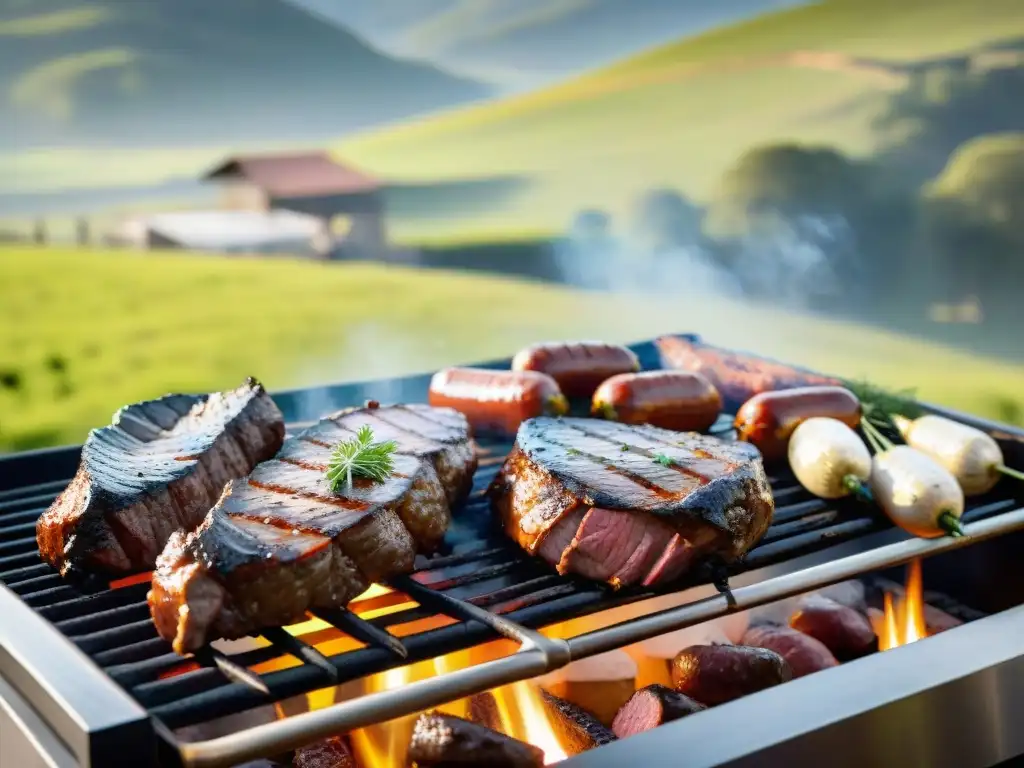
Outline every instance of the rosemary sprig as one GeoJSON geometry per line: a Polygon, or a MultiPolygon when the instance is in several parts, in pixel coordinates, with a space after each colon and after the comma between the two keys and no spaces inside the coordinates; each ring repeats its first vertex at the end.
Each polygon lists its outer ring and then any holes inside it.
{"type": "Polygon", "coordinates": [[[888,391],[866,381],[844,381],[843,385],[853,393],[861,402],[864,418],[877,426],[884,428],[895,428],[891,417],[899,415],[912,420],[924,414],[916,400],[914,390],[888,391]]]}
{"type": "Polygon", "coordinates": [[[397,448],[395,441],[374,442],[372,429],[367,425],[363,425],[352,439],[340,443],[333,449],[325,475],[331,492],[336,492],[343,484],[351,488],[354,477],[361,477],[377,482],[384,482],[393,472],[393,455],[397,448]]]}

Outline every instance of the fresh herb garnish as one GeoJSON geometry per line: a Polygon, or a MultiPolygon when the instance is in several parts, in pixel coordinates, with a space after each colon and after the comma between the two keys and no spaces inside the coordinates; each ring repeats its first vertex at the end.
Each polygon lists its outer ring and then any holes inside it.
{"type": "Polygon", "coordinates": [[[355,437],[349,440],[339,443],[332,452],[326,472],[326,476],[330,490],[335,493],[343,484],[350,488],[354,477],[361,477],[377,482],[384,482],[393,472],[393,455],[398,445],[392,440],[381,442],[374,442],[372,429],[367,425],[360,427],[355,437]]]}
{"type": "Polygon", "coordinates": [[[630,450],[630,446],[626,444],[624,444],[620,446],[620,451],[625,452],[630,450]]]}
{"type": "Polygon", "coordinates": [[[566,453],[569,455],[576,456],[581,455],[581,452],[577,449],[570,447],[566,449],[566,453]]]}
{"type": "Polygon", "coordinates": [[[674,463],[673,459],[662,453],[659,453],[654,455],[653,459],[654,461],[667,467],[672,466],[674,463]]]}
{"type": "Polygon", "coordinates": [[[844,386],[860,400],[864,418],[883,428],[893,427],[892,416],[901,416],[914,420],[923,414],[923,410],[917,402],[914,390],[889,391],[861,379],[861,381],[843,381],[844,386]]]}

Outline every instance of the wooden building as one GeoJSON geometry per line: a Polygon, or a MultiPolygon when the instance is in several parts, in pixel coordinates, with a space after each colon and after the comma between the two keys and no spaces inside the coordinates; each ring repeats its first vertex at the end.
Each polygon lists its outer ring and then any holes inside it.
{"type": "Polygon", "coordinates": [[[323,235],[318,249],[323,257],[377,258],[386,248],[383,193],[380,181],[336,162],[325,151],[277,154],[243,155],[229,158],[204,176],[204,180],[220,183],[223,189],[221,204],[224,209],[259,211],[285,210],[317,217],[323,222],[323,235]]]}

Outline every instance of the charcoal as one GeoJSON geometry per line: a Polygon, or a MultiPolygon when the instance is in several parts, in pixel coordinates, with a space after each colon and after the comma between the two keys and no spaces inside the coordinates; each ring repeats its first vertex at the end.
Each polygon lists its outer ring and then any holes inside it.
{"type": "Polygon", "coordinates": [[[292,764],[294,768],[356,768],[356,762],[348,745],[342,737],[332,737],[296,751],[292,764]]]}
{"type": "Polygon", "coordinates": [[[421,715],[415,724],[407,755],[407,761],[418,768],[453,768],[457,766],[489,766],[493,768],[541,768],[544,764],[544,755],[541,749],[517,740],[491,729],[458,717],[435,712],[421,715]]]}
{"type": "Polygon", "coordinates": [[[471,696],[469,700],[469,720],[490,729],[500,731],[502,726],[500,715],[495,698],[492,693],[486,692],[471,696]]]}
{"type": "Polygon", "coordinates": [[[549,721],[554,729],[560,745],[569,755],[575,755],[616,740],[615,734],[605,726],[593,715],[574,704],[551,694],[541,689],[541,695],[549,721]]]}

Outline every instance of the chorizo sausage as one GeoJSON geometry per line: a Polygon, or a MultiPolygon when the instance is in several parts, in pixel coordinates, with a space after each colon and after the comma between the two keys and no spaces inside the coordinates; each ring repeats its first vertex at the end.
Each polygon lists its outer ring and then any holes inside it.
{"type": "Polygon", "coordinates": [[[568,397],[590,398],[605,379],[618,374],[638,371],[640,367],[638,357],[626,347],[598,342],[546,342],[524,348],[513,358],[512,367],[514,371],[538,371],[549,375],[558,383],[563,393],[568,397]]]}
{"type": "Polygon", "coordinates": [[[789,681],[792,677],[792,670],[782,656],[768,649],[741,646],[719,645],[696,645],[683,650],[674,658],[672,666],[672,682],[676,690],[705,705],[714,706],[789,681]]]}
{"type": "Polygon", "coordinates": [[[759,449],[766,461],[776,461],[786,457],[790,435],[804,421],[813,417],[826,417],[838,420],[854,429],[860,424],[862,409],[858,398],[847,389],[836,386],[815,386],[760,393],[747,400],[738,411],[734,423],[739,439],[750,443],[759,449]]]}
{"type": "Polygon", "coordinates": [[[863,614],[852,608],[820,595],[812,595],[801,600],[788,622],[792,628],[819,641],[839,659],[853,659],[877,649],[877,637],[868,618],[863,614]]]}
{"type": "Polygon", "coordinates": [[[675,431],[704,431],[714,424],[721,410],[722,400],[714,386],[700,374],[680,371],[652,371],[648,372],[620,374],[605,380],[594,393],[591,411],[593,415],[630,424],[648,424],[675,431]]]}
{"type": "Polygon", "coordinates": [[[838,661],[829,650],[821,642],[790,627],[782,626],[763,625],[750,628],[742,639],[745,645],[773,651],[785,659],[791,670],[794,678],[796,678],[838,665],[838,661]]]}
{"type": "Polygon", "coordinates": [[[523,420],[544,415],[559,416],[568,412],[568,404],[555,381],[547,375],[532,371],[519,372],[469,368],[447,368],[436,373],[431,380],[428,396],[430,406],[452,408],[463,413],[474,431],[495,431],[514,436],[523,420]]]}

